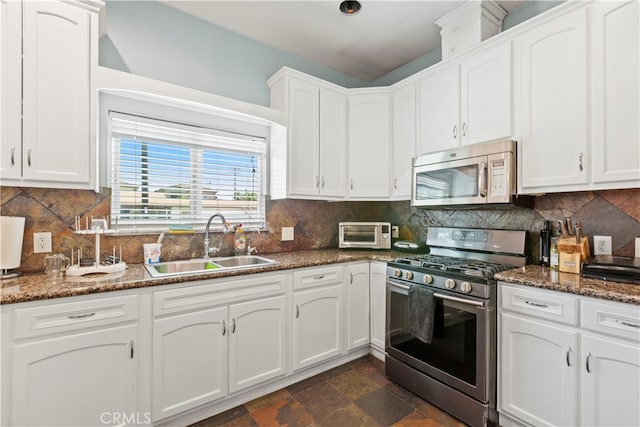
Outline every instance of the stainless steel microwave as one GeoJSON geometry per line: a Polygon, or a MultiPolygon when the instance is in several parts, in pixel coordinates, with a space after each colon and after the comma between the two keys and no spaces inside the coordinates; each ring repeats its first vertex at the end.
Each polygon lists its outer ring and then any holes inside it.
{"type": "Polygon", "coordinates": [[[341,222],[339,225],[339,248],[381,249],[391,249],[391,224],[387,222],[341,222]]]}
{"type": "Polygon", "coordinates": [[[445,151],[421,155],[413,159],[412,176],[412,206],[423,207],[462,205],[508,204],[515,202],[516,188],[516,142],[512,140],[499,140],[445,151]]]}

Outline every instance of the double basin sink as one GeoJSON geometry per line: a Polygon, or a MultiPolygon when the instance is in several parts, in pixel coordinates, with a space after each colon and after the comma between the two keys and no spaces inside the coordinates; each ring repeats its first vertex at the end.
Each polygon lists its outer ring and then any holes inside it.
{"type": "Polygon", "coordinates": [[[161,277],[183,275],[203,273],[215,271],[225,271],[259,267],[276,264],[276,261],[263,257],[252,255],[239,256],[212,258],[207,258],[164,262],[153,264],[145,264],[146,269],[152,277],[161,277]]]}

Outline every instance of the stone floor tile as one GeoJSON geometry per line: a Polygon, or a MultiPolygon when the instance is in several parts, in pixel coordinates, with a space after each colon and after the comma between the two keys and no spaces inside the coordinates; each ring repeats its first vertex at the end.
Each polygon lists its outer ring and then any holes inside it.
{"type": "Polygon", "coordinates": [[[325,382],[304,389],[296,393],[292,393],[292,396],[303,405],[309,413],[313,416],[316,421],[320,422],[335,412],[351,403],[344,395],[325,382]]]}
{"type": "Polygon", "coordinates": [[[251,413],[263,408],[288,399],[293,400],[291,395],[287,389],[281,389],[260,398],[254,400],[250,402],[245,405],[246,409],[251,413]]]}
{"type": "Polygon", "coordinates": [[[237,419],[242,418],[250,414],[244,406],[239,406],[199,422],[197,424],[198,427],[207,427],[226,426],[237,419]]]}
{"type": "Polygon", "coordinates": [[[252,417],[259,426],[277,426],[302,427],[314,425],[314,420],[311,414],[307,411],[303,405],[293,399],[289,398],[257,410],[251,413],[252,417]]]}
{"type": "Polygon", "coordinates": [[[357,369],[352,369],[327,380],[327,383],[346,397],[352,401],[357,399],[363,395],[371,392],[380,388],[380,384],[375,381],[357,369]]]}
{"type": "Polygon", "coordinates": [[[361,409],[381,425],[385,426],[389,426],[399,421],[414,411],[414,408],[389,390],[385,388],[383,388],[365,395],[353,402],[361,409]]]}

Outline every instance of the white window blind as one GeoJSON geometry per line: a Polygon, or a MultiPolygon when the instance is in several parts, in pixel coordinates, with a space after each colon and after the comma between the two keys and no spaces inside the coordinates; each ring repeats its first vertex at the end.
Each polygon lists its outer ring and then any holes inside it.
{"type": "Polygon", "coordinates": [[[246,229],[257,229],[265,227],[264,182],[266,143],[264,138],[113,112],[109,113],[111,149],[111,184],[112,188],[111,219],[112,227],[119,230],[142,230],[155,231],[167,229],[170,225],[204,225],[211,214],[220,213],[232,224],[242,223],[246,229]]]}

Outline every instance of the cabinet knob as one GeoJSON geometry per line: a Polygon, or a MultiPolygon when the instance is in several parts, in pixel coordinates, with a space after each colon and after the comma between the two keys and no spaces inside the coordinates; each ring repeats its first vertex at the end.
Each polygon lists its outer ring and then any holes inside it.
{"type": "Polygon", "coordinates": [[[454,125],[453,128],[452,132],[453,134],[453,138],[456,139],[457,137],[457,125],[454,125]]]}
{"type": "Polygon", "coordinates": [[[462,129],[462,136],[466,136],[466,131],[467,127],[466,123],[463,123],[462,126],[461,131],[462,129]]]}

